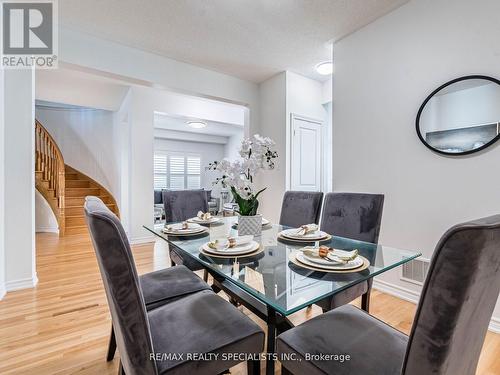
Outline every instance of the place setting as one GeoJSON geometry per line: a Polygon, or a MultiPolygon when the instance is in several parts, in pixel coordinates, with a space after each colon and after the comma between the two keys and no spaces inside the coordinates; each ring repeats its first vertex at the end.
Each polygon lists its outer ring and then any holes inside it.
{"type": "Polygon", "coordinates": [[[304,268],[316,271],[327,272],[342,273],[359,272],[369,267],[370,263],[366,258],[360,255],[357,249],[349,251],[331,248],[327,246],[306,246],[302,248],[294,251],[289,256],[289,260],[295,265],[304,268]]]}
{"type": "Polygon", "coordinates": [[[255,241],[253,235],[246,235],[244,236],[238,236],[234,237],[230,236],[226,237],[222,237],[208,242],[204,244],[200,247],[200,252],[207,256],[225,258],[248,257],[256,255],[263,251],[263,249],[259,243],[255,241]]]}
{"type": "Polygon", "coordinates": [[[278,240],[288,242],[303,243],[320,242],[329,240],[333,237],[327,233],[323,231],[319,230],[318,225],[314,224],[303,225],[298,228],[293,228],[284,230],[278,233],[278,240]]]}
{"type": "Polygon", "coordinates": [[[209,212],[207,212],[199,211],[196,216],[191,218],[187,220],[189,223],[193,223],[203,225],[209,225],[221,222],[221,218],[219,217],[214,216],[209,212]]]}
{"type": "Polygon", "coordinates": [[[208,233],[208,228],[205,227],[199,224],[186,221],[180,223],[170,224],[165,225],[162,229],[162,232],[168,235],[178,236],[182,237],[183,236],[194,236],[208,233]]]}

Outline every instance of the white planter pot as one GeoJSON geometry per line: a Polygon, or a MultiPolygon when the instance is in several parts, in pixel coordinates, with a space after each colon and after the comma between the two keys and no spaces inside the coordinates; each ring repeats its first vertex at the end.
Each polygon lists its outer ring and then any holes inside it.
{"type": "Polygon", "coordinates": [[[262,231],[262,215],[259,214],[254,216],[238,216],[238,234],[241,236],[245,235],[249,235],[260,236],[262,231]]]}

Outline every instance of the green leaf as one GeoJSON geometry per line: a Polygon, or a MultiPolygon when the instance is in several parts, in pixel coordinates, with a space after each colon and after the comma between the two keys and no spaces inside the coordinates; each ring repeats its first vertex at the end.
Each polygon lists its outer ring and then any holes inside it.
{"type": "Polygon", "coordinates": [[[239,214],[243,216],[253,216],[257,214],[258,206],[259,208],[259,203],[256,197],[267,188],[265,188],[256,193],[258,194],[252,195],[249,199],[245,199],[239,195],[235,188],[231,186],[231,191],[234,197],[235,201],[238,205],[239,209],[239,214]]]}

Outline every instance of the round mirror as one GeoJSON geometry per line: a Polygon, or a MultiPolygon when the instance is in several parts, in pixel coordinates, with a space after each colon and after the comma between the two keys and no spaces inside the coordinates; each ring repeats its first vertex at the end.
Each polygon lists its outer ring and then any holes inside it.
{"type": "Polygon", "coordinates": [[[416,127],[419,138],[427,147],[436,152],[448,155],[464,155],[479,151],[491,145],[500,138],[500,81],[490,77],[476,75],[458,78],[447,83],[438,88],[428,96],[419,109],[416,122],[416,127]]]}

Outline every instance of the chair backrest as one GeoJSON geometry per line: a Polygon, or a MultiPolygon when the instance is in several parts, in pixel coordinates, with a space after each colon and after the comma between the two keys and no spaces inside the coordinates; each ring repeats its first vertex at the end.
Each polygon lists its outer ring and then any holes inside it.
{"type": "Polygon", "coordinates": [[[163,203],[162,190],[160,189],[155,189],[154,192],[154,204],[161,204],[163,203]]]}
{"type": "Polygon", "coordinates": [[[323,195],[323,192],[288,191],[284,193],[279,224],[295,228],[307,224],[318,223],[320,214],[323,195]]]}
{"type": "Polygon", "coordinates": [[[207,202],[210,202],[212,198],[212,190],[204,190],[206,194],[207,202]]]}
{"type": "Polygon", "coordinates": [[[403,368],[403,375],[437,374],[442,375],[475,375],[478,361],[485,336],[500,290],[500,214],[455,226],[444,234],[436,247],[422,292],[410,336],[403,368]]]}
{"type": "Polygon", "coordinates": [[[151,336],[144,300],[130,247],[125,233],[119,220],[100,199],[93,197],[87,197],[84,207],[86,220],[94,247],[112,318],[113,326],[122,364],[126,374],[157,374],[157,369],[155,361],[150,359],[150,355],[153,351],[151,336]]]}
{"type": "Polygon", "coordinates": [[[382,217],[384,200],[384,195],[378,194],[356,193],[327,193],[324,200],[320,229],[332,235],[349,238],[361,241],[373,243],[378,243],[382,217]]]}
{"type": "Polygon", "coordinates": [[[163,191],[163,201],[166,219],[166,222],[173,222],[184,221],[197,215],[198,211],[208,212],[209,208],[208,207],[207,194],[202,188],[197,190],[163,191]]]}

